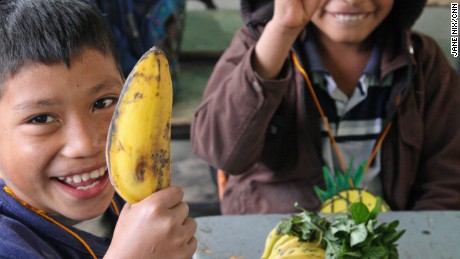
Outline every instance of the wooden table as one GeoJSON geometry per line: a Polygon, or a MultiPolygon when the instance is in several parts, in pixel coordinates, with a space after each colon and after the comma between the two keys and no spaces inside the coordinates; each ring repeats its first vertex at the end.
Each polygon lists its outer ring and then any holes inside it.
{"type": "MultiPolygon", "coordinates": [[[[198,240],[198,248],[193,258],[198,259],[258,259],[263,251],[265,239],[269,232],[284,217],[288,219],[289,215],[272,214],[268,215],[211,216],[196,218],[198,225],[196,236],[198,240]]],[[[380,214],[378,222],[389,222],[395,220],[400,220],[399,230],[406,229],[406,233],[398,241],[400,258],[434,258],[438,259],[445,258],[460,258],[460,211],[425,211],[423,212],[389,212],[380,214]]]]}

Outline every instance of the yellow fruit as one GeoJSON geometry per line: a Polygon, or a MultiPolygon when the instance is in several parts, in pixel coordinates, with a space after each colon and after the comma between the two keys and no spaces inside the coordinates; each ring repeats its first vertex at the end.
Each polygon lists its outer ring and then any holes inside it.
{"type": "Polygon", "coordinates": [[[168,186],[170,182],[170,137],[172,105],[172,84],[168,61],[164,54],[160,49],[153,47],[143,55],[131,72],[125,83],[109,128],[106,153],[110,179],[114,187],[121,197],[129,203],[136,203],[156,191],[168,186]]]}
{"type": "Polygon", "coordinates": [[[300,254],[304,256],[304,259],[307,255],[322,256],[319,258],[324,258],[324,250],[319,243],[308,242],[304,242],[300,241],[298,237],[294,236],[290,236],[292,237],[287,241],[278,247],[277,252],[278,256],[274,258],[291,258],[288,256],[292,256],[300,254]]]}
{"type": "MultiPolygon", "coordinates": [[[[272,230],[267,238],[265,248],[261,259],[272,259],[295,258],[325,258],[325,250],[318,243],[306,242],[299,241],[299,238],[295,236],[286,234],[280,235],[276,235],[276,233],[272,230]],[[275,237],[271,234],[275,233],[275,237]]],[[[276,231],[276,227],[274,230],[276,231]]]]}
{"type": "MultiPolygon", "coordinates": [[[[307,247],[299,246],[301,247],[296,247],[288,249],[284,253],[279,255],[275,257],[270,257],[270,259],[323,259],[327,256],[326,255],[324,248],[311,246],[307,247]]],[[[306,244],[310,244],[312,243],[308,243],[306,244]]]]}
{"type": "Polygon", "coordinates": [[[274,245],[279,239],[282,235],[278,235],[277,232],[277,228],[279,227],[276,227],[272,229],[266,239],[265,244],[264,250],[262,255],[261,259],[266,259],[269,257],[274,245]]]}
{"type": "MultiPolygon", "coordinates": [[[[323,202],[323,205],[320,212],[325,213],[343,213],[347,212],[350,205],[355,202],[363,202],[371,211],[374,207],[376,202],[376,197],[370,193],[364,190],[356,189],[351,189],[349,190],[344,190],[323,202]]],[[[382,204],[380,210],[384,212],[389,210],[389,207],[382,200],[382,204]]]]}

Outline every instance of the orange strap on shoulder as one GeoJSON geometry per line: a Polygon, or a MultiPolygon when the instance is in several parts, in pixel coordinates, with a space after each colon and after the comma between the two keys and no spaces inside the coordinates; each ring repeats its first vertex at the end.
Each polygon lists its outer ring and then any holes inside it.
{"type": "Polygon", "coordinates": [[[227,173],[220,169],[218,169],[217,172],[217,185],[219,200],[222,200],[226,184],[227,184],[227,173]]]}

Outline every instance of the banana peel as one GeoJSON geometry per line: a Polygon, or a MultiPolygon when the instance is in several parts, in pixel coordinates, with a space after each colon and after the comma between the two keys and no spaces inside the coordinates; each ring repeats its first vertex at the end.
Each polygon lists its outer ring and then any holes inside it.
{"type": "Polygon", "coordinates": [[[170,185],[171,171],[170,145],[171,135],[171,120],[173,93],[171,76],[168,61],[163,51],[154,46],[144,54],[132,70],[124,84],[122,91],[110,124],[106,150],[106,157],[111,182],[118,194],[129,203],[136,203],[153,193],[170,185]]]}
{"type": "Polygon", "coordinates": [[[313,259],[318,258],[326,258],[325,250],[319,243],[309,242],[304,242],[300,240],[297,236],[286,234],[278,234],[277,232],[278,226],[271,230],[269,234],[266,239],[265,244],[264,250],[262,254],[261,259],[295,259],[297,258],[302,259],[309,258],[313,259]]]}

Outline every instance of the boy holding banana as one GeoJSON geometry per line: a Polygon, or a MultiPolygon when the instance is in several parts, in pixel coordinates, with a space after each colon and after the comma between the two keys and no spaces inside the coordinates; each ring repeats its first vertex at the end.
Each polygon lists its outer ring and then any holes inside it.
{"type": "Polygon", "coordinates": [[[2,115],[0,122],[0,172],[0,257],[5,258],[191,258],[196,248],[195,236],[196,222],[188,216],[189,207],[183,201],[183,191],[177,187],[169,187],[155,193],[135,204],[125,204],[115,192],[109,180],[106,162],[105,151],[108,127],[124,81],[120,69],[114,43],[101,15],[83,0],[0,0],[0,111],[2,115]]]}
{"type": "Polygon", "coordinates": [[[192,149],[212,166],[229,174],[220,206],[224,214],[255,213],[284,213],[293,211],[295,201],[308,210],[319,210],[321,203],[314,191],[314,186],[324,186],[322,169],[325,165],[331,172],[344,171],[351,165],[353,173],[363,162],[367,163],[361,187],[383,198],[393,210],[460,209],[460,121],[458,115],[460,108],[460,79],[434,40],[410,29],[422,11],[426,1],[366,0],[242,0],[241,8],[245,25],[236,33],[230,46],[221,57],[208,82],[201,105],[196,112],[191,131],[192,149]]]}

